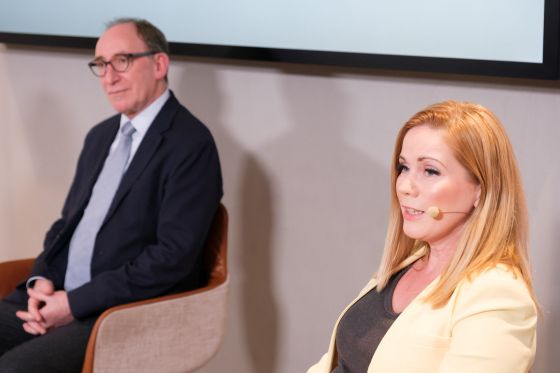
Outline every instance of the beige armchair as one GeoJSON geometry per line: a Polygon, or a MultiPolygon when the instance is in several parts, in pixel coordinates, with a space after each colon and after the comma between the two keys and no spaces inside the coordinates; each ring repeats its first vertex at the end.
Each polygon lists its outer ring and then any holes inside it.
{"type": "MultiPolygon", "coordinates": [[[[228,217],[225,207],[220,205],[213,222],[204,252],[204,264],[210,279],[205,287],[190,291],[123,305],[106,310],[98,319],[89,339],[82,373],[173,372],[191,372],[207,363],[217,352],[225,331],[229,282],[227,267],[227,239],[228,217]]],[[[32,259],[0,263],[0,297],[4,296],[15,288],[16,284],[25,279],[31,271],[32,259]]]]}

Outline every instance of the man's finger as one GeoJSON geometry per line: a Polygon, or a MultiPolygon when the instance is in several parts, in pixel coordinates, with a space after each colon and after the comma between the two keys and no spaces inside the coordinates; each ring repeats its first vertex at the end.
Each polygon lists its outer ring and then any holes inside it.
{"type": "Polygon", "coordinates": [[[23,329],[28,333],[34,335],[39,335],[40,333],[32,328],[28,323],[24,323],[23,325],[23,329]]]}
{"type": "Polygon", "coordinates": [[[30,321],[23,324],[23,327],[25,331],[31,334],[36,335],[40,334],[42,335],[46,334],[47,330],[46,328],[39,323],[38,323],[34,321],[30,321]]]}
{"type": "Polygon", "coordinates": [[[36,299],[30,298],[29,297],[28,304],[28,312],[33,316],[36,321],[42,321],[42,316],[39,311],[42,302],[36,299]]]}
{"type": "Polygon", "coordinates": [[[35,285],[33,287],[34,290],[40,292],[44,294],[50,294],[54,293],[54,286],[52,282],[48,280],[44,279],[39,279],[35,281],[35,285]]]}
{"type": "Polygon", "coordinates": [[[28,291],[27,292],[30,297],[38,300],[44,302],[48,301],[47,300],[50,296],[34,290],[35,289],[30,288],[26,290],[28,291]]]}
{"type": "Polygon", "coordinates": [[[17,311],[16,314],[17,317],[22,320],[27,322],[28,321],[36,321],[36,320],[33,315],[29,312],[23,311],[17,311]]]}

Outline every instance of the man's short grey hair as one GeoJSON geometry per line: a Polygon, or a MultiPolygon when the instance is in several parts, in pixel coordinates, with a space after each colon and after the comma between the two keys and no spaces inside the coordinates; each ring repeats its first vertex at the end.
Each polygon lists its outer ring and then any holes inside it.
{"type": "Polygon", "coordinates": [[[106,30],[117,25],[131,23],[135,26],[139,37],[143,40],[150,51],[162,52],[168,54],[169,54],[169,45],[163,32],[147,20],[138,18],[118,18],[107,23],[106,30]]]}

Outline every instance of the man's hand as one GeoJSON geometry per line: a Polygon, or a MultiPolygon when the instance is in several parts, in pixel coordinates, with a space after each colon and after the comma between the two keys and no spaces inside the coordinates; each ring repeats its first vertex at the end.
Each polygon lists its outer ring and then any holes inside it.
{"type": "Polygon", "coordinates": [[[71,312],[66,291],[56,291],[50,295],[39,292],[33,289],[28,289],[28,294],[32,297],[37,299],[44,304],[39,311],[43,321],[43,325],[48,329],[62,326],[68,324],[74,320],[74,318],[71,312]]]}
{"type": "MultiPolygon", "coordinates": [[[[44,304],[37,298],[30,296],[28,300],[28,312],[34,317],[35,321],[39,322],[44,321],[39,311],[39,310],[44,304]]],[[[39,293],[47,295],[52,295],[54,292],[54,287],[53,283],[49,280],[45,279],[37,279],[33,287],[33,290],[39,293]]]]}
{"type": "Polygon", "coordinates": [[[52,283],[47,280],[36,280],[39,281],[46,281],[40,283],[36,282],[33,289],[28,289],[29,300],[28,307],[28,311],[19,311],[15,314],[21,319],[26,321],[23,326],[24,330],[32,335],[45,334],[51,328],[59,327],[68,324],[74,320],[73,316],[70,309],[66,291],[53,291],[52,283]]]}
{"type": "MultiPolygon", "coordinates": [[[[16,316],[26,322],[23,326],[24,330],[29,333],[34,335],[41,334],[45,334],[47,330],[44,324],[44,320],[39,310],[45,304],[37,298],[30,296],[28,300],[28,311],[17,311],[16,316]]],[[[36,279],[33,289],[37,292],[47,295],[52,295],[54,292],[54,286],[52,282],[46,279],[36,279]]]]}

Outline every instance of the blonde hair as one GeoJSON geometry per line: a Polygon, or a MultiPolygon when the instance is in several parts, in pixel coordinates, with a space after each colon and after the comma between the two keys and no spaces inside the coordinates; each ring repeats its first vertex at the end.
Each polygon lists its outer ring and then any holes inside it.
{"type": "Polygon", "coordinates": [[[397,271],[399,264],[417,250],[424,248],[430,251],[427,243],[413,240],[405,235],[402,228],[403,220],[396,192],[397,169],[404,137],[411,128],[422,125],[443,130],[448,145],[453,151],[457,159],[480,185],[481,191],[479,202],[466,222],[464,230],[453,256],[441,275],[436,287],[423,299],[436,308],[445,305],[461,280],[477,274],[499,263],[505,264],[515,275],[523,278],[536,304],[536,300],[533,288],[528,255],[528,224],[526,204],[520,175],[512,147],[501,123],[493,113],[481,105],[452,101],[444,101],[430,106],[414,115],[401,129],[397,137],[392,161],[391,182],[392,197],[390,215],[384,252],[377,277],[379,291],[385,287],[391,275],[397,271]]]}

